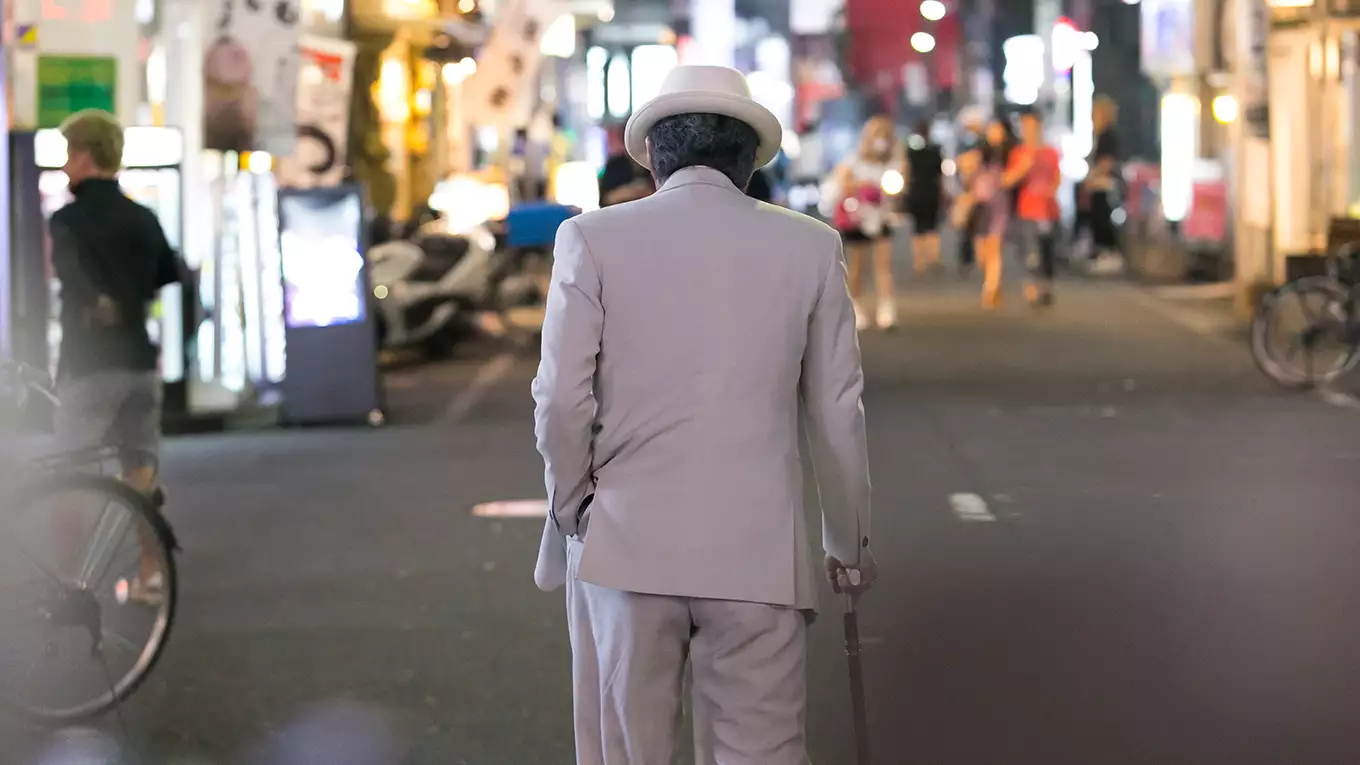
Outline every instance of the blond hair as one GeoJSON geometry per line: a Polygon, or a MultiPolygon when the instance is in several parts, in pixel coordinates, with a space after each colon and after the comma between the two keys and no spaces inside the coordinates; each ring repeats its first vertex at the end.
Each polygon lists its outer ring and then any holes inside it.
{"type": "Polygon", "coordinates": [[[106,111],[97,109],[86,109],[71,115],[64,120],[59,129],[66,141],[68,154],[74,151],[87,151],[98,168],[106,172],[115,172],[121,168],[124,145],[124,134],[122,125],[114,115],[106,111]]]}
{"type": "Polygon", "coordinates": [[[885,157],[878,157],[873,150],[872,143],[875,138],[882,136],[888,140],[890,145],[888,155],[891,156],[892,148],[896,143],[896,137],[894,125],[891,119],[884,115],[878,115],[869,119],[863,127],[858,148],[858,153],[862,159],[885,159],[885,157]]]}

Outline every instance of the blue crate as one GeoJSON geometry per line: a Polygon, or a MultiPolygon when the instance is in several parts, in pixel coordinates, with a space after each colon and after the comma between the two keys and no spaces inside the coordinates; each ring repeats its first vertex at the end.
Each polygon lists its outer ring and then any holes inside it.
{"type": "Polygon", "coordinates": [[[565,221],[575,215],[577,210],[569,206],[551,203],[530,203],[514,206],[505,218],[506,244],[513,248],[540,247],[552,247],[558,227],[565,221]]]}

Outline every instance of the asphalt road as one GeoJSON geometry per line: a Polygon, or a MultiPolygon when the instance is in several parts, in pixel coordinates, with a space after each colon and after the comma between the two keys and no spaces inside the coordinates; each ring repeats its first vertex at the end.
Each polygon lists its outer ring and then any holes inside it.
{"type": "MultiPolygon", "coordinates": [[[[948,283],[907,289],[899,331],[864,336],[876,541],[883,579],[862,610],[872,735],[879,765],[1343,765],[1360,761],[1360,553],[1360,413],[1270,389],[1232,339],[1195,333],[1131,287],[1066,284],[1052,312],[978,312],[976,290],[948,283]]],[[[393,421],[388,428],[242,433],[175,439],[166,458],[173,521],[183,544],[181,614],[164,662],[118,720],[55,736],[7,727],[18,762],[47,765],[35,748],[101,740],[131,762],[181,765],[561,765],[572,761],[568,654],[562,598],[536,591],[530,577],[541,521],[473,518],[469,508],[482,501],[542,497],[541,467],[531,445],[530,358],[476,354],[469,359],[397,371],[389,376],[393,421]]],[[[827,597],[828,616],[812,628],[810,733],[813,760],[821,765],[853,765],[847,692],[835,601],[827,597]]]]}

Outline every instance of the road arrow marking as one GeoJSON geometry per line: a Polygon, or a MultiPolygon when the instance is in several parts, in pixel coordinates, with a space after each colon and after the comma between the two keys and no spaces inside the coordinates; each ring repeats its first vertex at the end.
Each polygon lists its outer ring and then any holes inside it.
{"type": "Polygon", "coordinates": [[[986,501],[977,494],[967,493],[957,493],[951,495],[949,499],[951,508],[960,521],[967,523],[988,522],[994,522],[998,519],[989,511],[986,501]]]}

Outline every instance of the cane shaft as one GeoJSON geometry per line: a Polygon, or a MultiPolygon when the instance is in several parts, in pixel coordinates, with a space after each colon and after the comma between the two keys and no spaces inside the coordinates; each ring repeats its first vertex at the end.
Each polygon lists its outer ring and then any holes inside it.
{"type": "Polygon", "coordinates": [[[857,613],[848,609],[844,616],[845,639],[845,647],[848,663],[853,722],[858,765],[870,765],[870,758],[868,738],[867,714],[860,651],[861,652],[857,613]]]}

